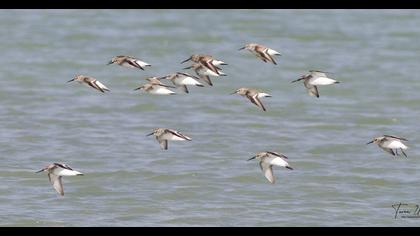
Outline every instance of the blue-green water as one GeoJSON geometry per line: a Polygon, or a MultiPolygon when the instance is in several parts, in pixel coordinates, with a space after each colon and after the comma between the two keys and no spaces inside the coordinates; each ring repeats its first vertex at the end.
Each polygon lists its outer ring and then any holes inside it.
{"type": "Polygon", "coordinates": [[[420,71],[420,11],[416,10],[1,10],[0,15],[0,74],[1,78],[0,97],[0,161],[0,226],[418,226],[420,219],[394,219],[395,210],[390,206],[400,202],[419,204],[420,157],[416,145],[420,140],[418,119],[420,115],[419,75],[420,71]],[[180,70],[187,65],[179,63],[194,53],[210,54],[229,64],[222,69],[229,76],[213,79],[214,87],[191,87],[188,95],[179,90],[175,96],[156,96],[132,90],[150,76],[159,76],[180,70]],[[245,161],[257,152],[267,150],[276,151],[288,155],[293,171],[274,167],[277,184],[269,184],[261,172],[257,162],[245,161]],[[63,178],[65,197],[60,197],[51,186],[45,173],[35,174],[37,170],[52,162],[64,162],[86,176],[63,178]],[[309,97],[302,83],[289,83],[311,69],[331,71],[340,84],[319,87],[321,98],[309,97]],[[370,139],[383,134],[393,134],[408,138],[408,158],[394,158],[374,145],[365,145],[370,139]],[[163,152],[154,138],[144,136],[157,126],[176,129],[192,138],[193,142],[169,142],[169,150],[163,152]],[[263,62],[246,51],[236,50],[249,42],[262,43],[282,53],[277,66],[263,62]],[[268,112],[263,112],[243,97],[228,94],[240,87],[254,87],[273,95],[262,100],[268,112]],[[151,64],[145,71],[105,65],[114,55],[133,55],[151,64]],[[112,90],[105,95],[76,83],[65,83],[78,73],[95,77],[112,90]]]}

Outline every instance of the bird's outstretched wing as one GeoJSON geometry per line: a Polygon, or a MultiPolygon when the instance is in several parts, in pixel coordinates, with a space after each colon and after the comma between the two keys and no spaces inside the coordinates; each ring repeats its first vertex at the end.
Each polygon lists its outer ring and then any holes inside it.
{"type": "Polygon", "coordinates": [[[167,150],[168,148],[168,141],[166,140],[158,140],[161,148],[164,150],[167,150]]]}
{"type": "Polygon", "coordinates": [[[409,140],[406,139],[401,137],[389,135],[384,135],[384,137],[386,137],[400,140],[407,141],[409,140]]]}
{"type": "Polygon", "coordinates": [[[62,176],[58,176],[53,174],[48,174],[50,181],[53,185],[54,188],[57,192],[58,193],[63,196],[64,194],[64,192],[62,182],[62,176]]]}
{"type": "Polygon", "coordinates": [[[272,165],[265,163],[261,161],[259,164],[264,175],[270,183],[274,184],[275,182],[275,178],[273,174],[272,165]]]}

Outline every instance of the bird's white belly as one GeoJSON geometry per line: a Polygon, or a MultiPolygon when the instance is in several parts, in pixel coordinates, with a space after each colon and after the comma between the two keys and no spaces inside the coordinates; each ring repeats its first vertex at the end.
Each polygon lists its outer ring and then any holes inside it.
{"type": "Polygon", "coordinates": [[[288,164],[286,161],[279,157],[274,157],[276,158],[271,158],[269,159],[269,163],[272,165],[280,166],[284,167],[289,165],[288,164]]]}
{"type": "Polygon", "coordinates": [[[218,74],[208,69],[201,69],[199,73],[202,75],[215,76],[219,76],[218,74]]]}
{"type": "Polygon", "coordinates": [[[186,139],[184,139],[172,134],[164,134],[159,138],[166,140],[177,141],[182,141],[186,139]]]}
{"type": "Polygon", "coordinates": [[[155,88],[151,90],[150,91],[151,94],[165,95],[174,94],[174,92],[170,90],[165,88],[166,87],[158,87],[156,88],[155,88]]]}
{"type": "Polygon", "coordinates": [[[56,168],[53,172],[54,175],[61,176],[73,176],[78,175],[83,173],[77,172],[79,171],[65,169],[61,168],[56,168]]]}
{"type": "Polygon", "coordinates": [[[96,81],[96,83],[101,89],[105,90],[109,90],[105,85],[98,81],[96,81]]]}
{"type": "Polygon", "coordinates": [[[266,93],[258,93],[258,98],[266,97],[270,97],[272,96],[266,93]]]}
{"type": "Polygon", "coordinates": [[[267,52],[269,55],[280,55],[280,53],[272,49],[268,49],[267,52]]]}
{"type": "Polygon", "coordinates": [[[337,81],[326,77],[318,77],[316,78],[312,78],[309,80],[309,84],[314,85],[328,85],[333,84],[337,81]]]}
{"type": "Polygon", "coordinates": [[[383,146],[387,148],[396,149],[402,148],[403,149],[407,149],[408,147],[401,142],[396,140],[391,140],[393,141],[387,141],[383,143],[383,146]]]}
{"type": "Polygon", "coordinates": [[[150,64],[139,60],[136,60],[136,63],[140,65],[141,67],[150,66],[150,64]]]}
{"type": "Polygon", "coordinates": [[[227,64],[225,62],[217,60],[213,60],[212,63],[212,64],[216,66],[224,64],[227,64]]]}
{"type": "Polygon", "coordinates": [[[199,82],[194,79],[190,77],[181,77],[183,78],[179,78],[175,79],[175,83],[179,85],[195,85],[200,84],[199,82]]]}

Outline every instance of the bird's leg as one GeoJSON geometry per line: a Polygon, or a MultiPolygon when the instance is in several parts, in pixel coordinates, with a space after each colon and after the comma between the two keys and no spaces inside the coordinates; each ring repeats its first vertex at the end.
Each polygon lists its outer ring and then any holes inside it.
{"type": "Polygon", "coordinates": [[[399,156],[398,151],[398,149],[395,149],[395,153],[398,157],[399,156]]]}

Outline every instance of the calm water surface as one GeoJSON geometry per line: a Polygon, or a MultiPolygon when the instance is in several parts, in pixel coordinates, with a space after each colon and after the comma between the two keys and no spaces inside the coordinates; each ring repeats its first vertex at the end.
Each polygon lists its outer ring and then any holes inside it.
{"type": "Polygon", "coordinates": [[[1,10],[0,15],[0,74],[1,78],[0,95],[0,161],[0,226],[419,226],[420,219],[394,219],[395,210],[390,206],[399,202],[420,204],[420,159],[417,145],[420,141],[419,123],[420,111],[420,45],[420,11],[416,10],[1,10]],[[174,96],[155,96],[132,90],[148,76],[158,76],[181,70],[187,65],[179,63],[194,53],[208,53],[228,63],[223,69],[228,76],[213,79],[214,87],[190,87],[190,94],[180,93],[174,96]],[[262,175],[257,162],[245,161],[257,152],[266,150],[285,153],[295,170],[273,168],[278,182],[272,186],[262,175]],[[86,176],[64,178],[65,197],[57,196],[46,175],[33,173],[50,162],[65,162],[86,176]],[[331,71],[340,84],[320,87],[320,98],[309,97],[302,83],[289,83],[311,69],[331,71]],[[370,139],[383,134],[393,134],[409,138],[408,158],[394,158],[374,145],[365,145],[370,139]],[[191,137],[193,142],[169,142],[169,151],[162,151],[154,138],[144,136],[156,127],[174,128],[191,137]],[[257,42],[269,46],[282,53],[277,59],[278,65],[264,63],[247,52],[236,50],[249,42],[257,42]],[[244,98],[228,94],[240,87],[255,87],[274,96],[263,100],[268,112],[263,112],[244,98]],[[136,56],[153,65],[143,71],[105,64],[114,56],[124,54],[136,56]],[[95,77],[111,89],[110,93],[102,94],[78,83],[65,83],[78,73],[95,77]]]}

